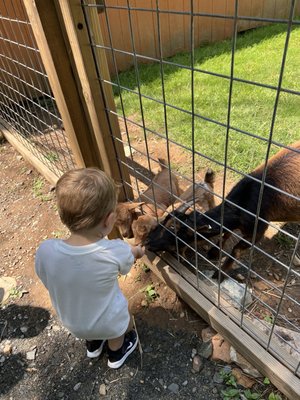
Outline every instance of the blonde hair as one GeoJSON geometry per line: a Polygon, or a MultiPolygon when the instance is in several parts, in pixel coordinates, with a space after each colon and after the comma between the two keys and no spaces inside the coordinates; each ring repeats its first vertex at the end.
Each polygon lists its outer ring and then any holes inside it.
{"type": "Polygon", "coordinates": [[[86,229],[92,229],[104,219],[108,215],[115,210],[117,203],[117,196],[118,192],[117,187],[112,179],[103,172],[95,168],[83,168],[71,170],[65,173],[58,181],[56,187],[57,204],[60,217],[63,223],[73,232],[86,229]]]}

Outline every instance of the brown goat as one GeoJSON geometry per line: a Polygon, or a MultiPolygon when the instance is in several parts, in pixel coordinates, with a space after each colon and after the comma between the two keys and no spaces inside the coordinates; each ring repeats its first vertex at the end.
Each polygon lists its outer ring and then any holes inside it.
{"type": "MultiPolygon", "coordinates": [[[[262,177],[264,169],[264,163],[236,184],[221,204],[203,214],[199,213],[192,213],[188,215],[183,212],[178,211],[167,217],[162,224],[152,231],[148,238],[146,245],[150,251],[175,250],[175,234],[164,228],[172,217],[176,219],[176,235],[178,239],[178,246],[183,247],[194,242],[194,226],[203,238],[211,238],[220,234],[221,226],[222,204],[224,208],[223,230],[222,246],[234,230],[239,229],[242,234],[242,238],[233,248],[230,255],[226,259],[221,268],[225,273],[231,269],[235,259],[238,259],[243,251],[250,247],[254,229],[262,177]]],[[[268,221],[300,222],[300,141],[288,146],[292,149],[282,149],[268,160],[266,176],[256,233],[255,242],[260,240],[268,227],[268,221]]],[[[210,251],[211,256],[215,256],[215,251],[210,251]]],[[[220,250],[215,247],[211,250],[220,250]]],[[[218,275],[216,270],[214,277],[218,275]]]]}
{"type": "Polygon", "coordinates": [[[210,169],[206,172],[204,183],[193,184],[189,187],[179,196],[179,200],[174,204],[169,206],[170,207],[163,212],[163,214],[157,214],[157,218],[153,214],[147,215],[143,215],[134,220],[132,224],[132,228],[135,240],[135,244],[143,243],[147,237],[152,230],[156,227],[158,223],[158,219],[164,218],[166,214],[181,205],[191,201],[195,194],[195,201],[196,205],[200,210],[204,212],[211,208],[215,206],[213,191],[213,186],[215,178],[214,172],[210,169]]]}
{"type": "Polygon", "coordinates": [[[169,213],[186,203],[192,204],[185,212],[189,213],[193,211],[193,206],[192,202],[193,198],[195,199],[195,208],[199,211],[204,212],[216,206],[213,192],[214,192],[215,173],[209,168],[205,175],[204,182],[192,184],[179,196],[179,200],[173,205],[168,207],[164,216],[169,213]]]}
{"type": "Polygon", "coordinates": [[[150,224],[149,218],[144,218],[143,212],[149,216],[154,220],[158,217],[162,216],[168,206],[174,202],[176,198],[180,195],[181,191],[178,184],[177,177],[168,170],[166,160],[159,158],[161,169],[155,176],[149,186],[140,196],[141,202],[137,202],[129,203],[130,202],[118,203],[116,211],[116,221],[115,225],[119,230],[122,236],[126,238],[132,238],[134,235],[137,242],[138,230],[141,230],[142,221],[144,221],[146,225],[152,226],[153,220],[150,224]],[[133,231],[133,226],[134,224],[135,236],[133,231]],[[138,225],[136,223],[139,218],[138,225]]]}

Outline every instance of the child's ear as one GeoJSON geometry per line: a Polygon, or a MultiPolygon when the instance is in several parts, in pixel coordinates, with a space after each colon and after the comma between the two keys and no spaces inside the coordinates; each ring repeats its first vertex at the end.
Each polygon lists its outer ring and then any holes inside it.
{"type": "Polygon", "coordinates": [[[114,221],[115,217],[115,213],[113,212],[112,212],[108,214],[104,221],[104,225],[107,226],[111,225],[114,221]]]}

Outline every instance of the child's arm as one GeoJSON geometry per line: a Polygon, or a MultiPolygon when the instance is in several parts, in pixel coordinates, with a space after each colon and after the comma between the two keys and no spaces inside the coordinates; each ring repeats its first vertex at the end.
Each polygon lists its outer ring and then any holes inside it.
{"type": "Polygon", "coordinates": [[[131,246],[131,250],[133,255],[135,259],[141,258],[144,254],[145,252],[145,247],[142,247],[139,245],[135,246],[131,246]]]}
{"type": "Polygon", "coordinates": [[[140,246],[132,246],[125,242],[119,239],[115,239],[114,241],[115,245],[114,254],[117,260],[118,260],[119,268],[119,272],[123,275],[127,274],[130,270],[133,264],[135,259],[140,258],[144,255],[144,250],[145,249],[140,246]]]}

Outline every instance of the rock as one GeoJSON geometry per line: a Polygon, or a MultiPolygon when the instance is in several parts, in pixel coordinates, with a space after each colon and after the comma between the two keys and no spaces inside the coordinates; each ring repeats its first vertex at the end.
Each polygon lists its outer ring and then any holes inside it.
{"type": "Polygon", "coordinates": [[[59,331],[60,331],[60,327],[58,325],[54,325],[52,328],[52,330],[56,332],[59,331]]]}
{"type": "Polygon", "coordinates": [[[175,383],[171,383],[168,387],[168,390],[173,393],[176,394],[179,392],[179,385],[175,383]]]}
{"type": "Polygon", "coordinates": [[[270,285],[262,281],[257,281],[256,283],[255,281],[253,285],[256,290],[262,291],[266,290],[270,288],[270,285]]]}
{"type": "Polygon", "coordinates": [[[237,368],[233,368],[232,373],[232,374],[236,379],[237,383],[245,388],[249,388],[250,389],[256,382],[252,379],[246,375],[240,370],[237,368]]]}
{"type": "Polygon", "coordinates": [[[233,362],[239,366],[246,374],[256,378],[261,377],[263,377],[262,376],[256,368],[255,368],[241,355],[231,346],[230,349],[230,356],[231,362],[233,362]]]}
{"type": "Polygon", "coordinates": [[[198,344],[197,350],[198,354],[206,359],[210,358],[212,354],[213,349],[212,342],[210,341],[206,342],[204,342],[199,345],[198,344]]]}
{"type": "Polygon", "coordinates": [[[81,386],[81,382],[78,382],[73,388],[74,391],[78,391],[81,386]]]}
{"type": "Polygon", "coordinates": [[[232,369],[230,365],[225,365],[222,370],[223,373],[226,374],[230,374],[232,371],[232,369]]]}
{"type": "Polygon", "coordinates": [[[106,385],[104,384],[100,384],[99,391],[100,396],[105,396],[106,394],[106,385]]]}
{"type": "Polygon", "coordinates": [[[202,330],[201,333],[202,340],[204,343],[209,342],[212,338],[214,336],[218,333],[209,326],[208,327],[202,330]]]}
{"type": "Polygon", "coordinates": [[[276,281],[280,281],[281,279],[280,275],[278,273],[274,272],[273,271],[273,275],[276,281]]]}
{"type": "Polygon", "coordinates": [[[187,386],[188,382],[186,379],[182,384],[182,386],[187,386]]]}
{"type": "Polygon", "coordinates": [[[35,360],[36,356],[37,348],[33,348],[32,350],[26,353],[26,358],[27,360],[31,360],[31,361],[35,360]]]}
{"type": "Polygon", "coordinates": [[[191,358],[194,358],[197,353],[197,350],[194,348],[193,347],[191,354],[191,358]]]}
{"type": "MultiPolygon", "coordinates": [[[[236,308],[241,309],[243,305],[246,287],[246,285],[232,280],[226,279],[221,283],[220,288],[223,293],[226,296],[223,296],[226,300],[236,308]]],[[[252,301],[251,288],[250,290],[248,286],[247,289],[244,306],[247,307],[252,301]]]]}
{"type": "Polygon", "coordinates": [[[142,350],[144,351],[142,352],[147,353],[151,353],[153,350],[154,349],[150,346],[148,346],[142,350]]]}
{"type": "Polygon", "coordinates": [[[11,354],[12,350],[12,345],[10,344],[6,344],[3,349],[3,354],[7,355],[11,354]]]}
{"type": "Polygon", "coordinates": [[[5,359],[5,356],[1,356],[0,359],[0,363],[4,363],[5,359]]]}
{"type": "Polygon", "coordinates": [[[211,359],[215,361],[220,360],[224,361],[226,363],[231,363],[230,350],[230,345],[221,335],[217,334],[212,339],[212,346],[213,348],[212,355],[211,359]]]}
{"type": "Polygon", "coordinates": [[[293,265],[297,267],[299,267],[300,265],[300,256],[297,254],[295,254],[293,261],[293,265]]]}
{"type": "Polygon", "coordinates": [[[28,331],[28,327],[27,326],[24,326],[20,327],[20,329],[22,333],[26,333],[28,331]]]}
{"type": "Polygon", "coordinates": [[[221,376],[219,372],[216,372],[213,377],[213,382],[219,384],[223,383],[224,378],[221,376]]]}
{"type": "Polygon", "coordinates": [[[199,372],[203,367],[203,363],[201,357],[199,355],[195,355],[193,359],[192,367],[195,372],[199,372]]]}
{"type": "Polygon", "coordinates": [[[5,303],[9,297],[12,289],[16,288],[17,284],[16,280],[14,278],[6,276],[2,276],[1,278],[0,276],[0,303],[5,303]]]}
{"type": "Polygon", "coordinates": [[[220,370],[215,372],[214,376],[213,377],[213,382],[219,384],[224,383],[224,376],[226,375],[230,375],[232,370],[231,367],[232,366],[226,365],[220,370]]]}

